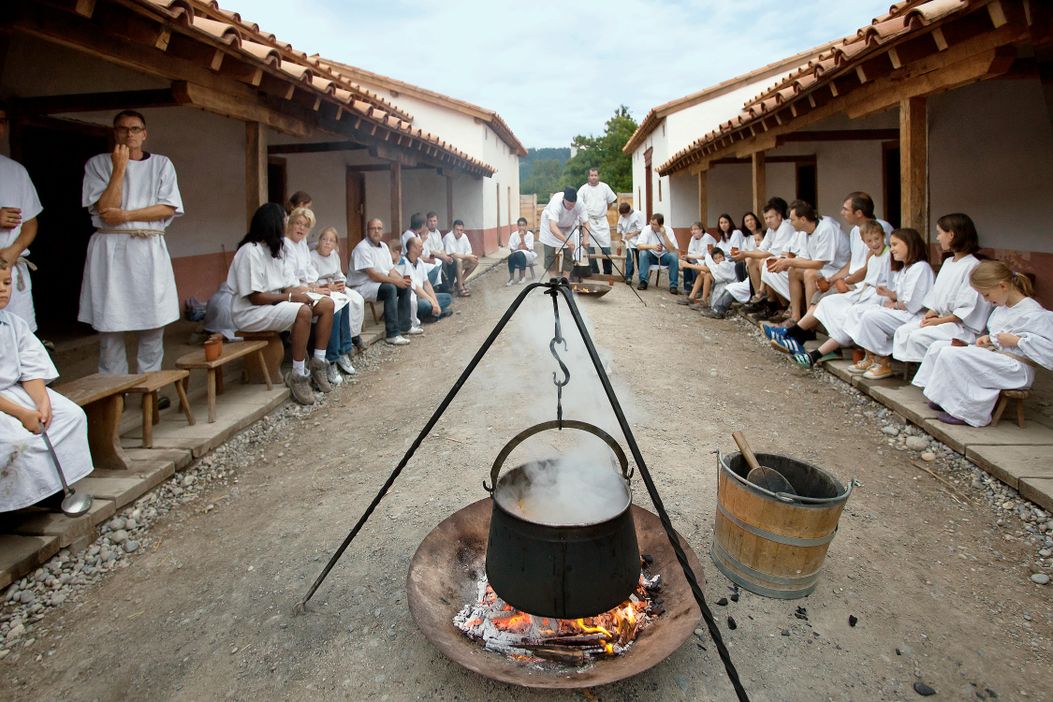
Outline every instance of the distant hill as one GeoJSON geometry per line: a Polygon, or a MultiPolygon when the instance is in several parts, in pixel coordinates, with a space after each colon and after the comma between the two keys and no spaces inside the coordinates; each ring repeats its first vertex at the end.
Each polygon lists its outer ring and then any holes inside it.
{"type": "Polygon", "coordinates": [[[520,180],[520,194],[538,194],[540,199],[547,199],[548,195],[558,189],[559,181],[566,163],[571,158],[571,151],[570,147],[556,148],[529,148],[527,156],[519,158],[520,180]]]}

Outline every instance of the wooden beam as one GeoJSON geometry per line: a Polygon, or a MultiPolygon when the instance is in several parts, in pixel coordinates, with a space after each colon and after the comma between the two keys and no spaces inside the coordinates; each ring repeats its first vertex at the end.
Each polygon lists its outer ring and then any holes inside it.
{"type": "Polygon", "coordinates": [[[94,12],[96,3],[95,0],[76,0],[75,9],[76,14],[87,18],[91,18],[94,12]]]}
{"type": "Polygon", "coordinates": [[[296,154],[330,152],[364,150],[369,148],[365,145],[350,141],[331,141],[325,142],[282,144],[276,144],[268,146],[268,152],[273,155],[282,154],[296,154]]]}
{"type": "Polygon", "coordinates": [[[390,231],[394,233],[396,237],[400,236],[403,230],[402,223],[403,198],[401,174],[401,165],[398,161],[391,163],[390,176],[390,186],[391,216],[390,231]]]}
{"type": "Polygon", "coordinates": [[[928,199],[928,169],[927,165],[928,149],[927,99],[923,97],[911,97],[903,100],[900,104],[900,148],[901,210],[902,226],[914,228],[922,235],[926,242],[930,242],[928,199]]]}
{"type": "Polygon", "coordinates": [[[754,212],[761,213],[765,199],[766,183],[765,152],[759,151],[752,154],[751,161],[751,172],[754,212]]]}
{"type": "Polygon", "coordinates": [[[245,165],[246,221],[251,224],[252,216],[260,206],[267,202],[268,196],[267,176],[268,162],[265,127],[258,122],[246,122],[245,165]]]}
{"type": "Polygon", "coordinates": [[[703,171],[697,175],[698,181],[698,193],[699,219],[705,228],[708,223],[708,211],[707,172],[703,171]]]}
{"type": "Polygon", "coordinates": [[[391,164],[386,163],[384,164],[374,164],[350,165],[346,167],[347,171],[356,172],[386,172],[391,170],[391,164]]]}
{"type": "Polygon", "coordinates": [[[453,229],[454,211],[454,199],[453,195],[454,191],[453,184],[453,177],[448,174],[445,176],[446,186],[446,202],[447,212],[448,228],[453,229]]]}
{"type": "Polygon", "coordinates": [[[46,115],[76,112],[111,111],[126,109],[135,109],[176,106],[180,104],[170,88],[90,93],[80,93],[34,97],[14,100],[18,110],[28,113],[46,115]]]}
{"type": "Polygon", "coordinates": [[[308,136],[312,131],[312,127],[293,116],[265,106],[257,100],[245,100],[233,94],[182,81],[175,81],[172,90],[179,105],[189,105],[232,118],[252,122],[258,122],[287,134],[302,137],[308,136]]]}
{"type": "Polygon", "coordinates": [[[898,139],[899,134],[898,129],[856,129],[854,130],[822,130],[789,132],[777,137],[776,142],[777,146],[793,142],[818,142],[841,141],[868,141],[872,140],[885,141],[898,139]]]}

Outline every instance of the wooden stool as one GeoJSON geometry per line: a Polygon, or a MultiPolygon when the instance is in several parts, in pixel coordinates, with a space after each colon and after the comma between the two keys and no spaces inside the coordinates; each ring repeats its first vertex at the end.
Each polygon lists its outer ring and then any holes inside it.
{"type": "Polygon", "coordinates": [[[51,388],[85,409],[88,423],[88,437],[91,456],[95,468],[115,470],[128,470],[129,460],[120,444],[119,425],[124,406],[123,393],[144,380],[144,375],[107,375],[95,373],[51,388]]]}
{"type": "Polygon", "coordinates": [[[164,370],[145,373],[145,380],[139,384],[127,389],[128,393],[142,393],[142,448],[152,448],[152,426],[160,421],[158,406],[158,390],[169,385],[174,385],[179,398],[180,408],[191,427],[195,424],[187,398],[183,382],[189,375],[189,370],[164,370]]]}
{"type": "Polygon", "coordinates": [[[1016,409],[1017,423],[1020,428],[1024,428],[1024,412],[1023,403],[1030,395],[1030,389],[1019,389],[1015,390],[1004,390],[1002,391],[991,422],[991,426],[997,426],[1010,399],[1016,400],[1016,409]]]}
{"type": "Polygon", "coordinates": [[[378,316],[374,301],[366,300],[365,303],[369,307],[374,323],[379,323],[380,319],[383,315],[378,316]]]}
{"type": "MultiPolygon", "coordinates": [[[[268,341],[241,341],[243,342],[224,343],[221,355],[216,360],[210,361],[205,360],[203,349],[184,355],[177,360],[176,366],[183,370],[204,369],[208,373],[208,423],[215,422],[215,412],[216,396],[223,393],[223,380],[222,369],[227,363],[250,354],[257,354],[259,367],[263,369],[265,382],[269,391],[273,388],[263,355],[264,348],[268,345],[268,341]]],[[[188,385],[189,376],[182,381],[185,390],[188,385]]]]}
{"type": "Polygon", "coordinates": [[[244,371],[244,382],[254,384],[267,384],[267,378],[276,379],[280,377],[280,367],[285,355],[285,351],[280,334],[274,331],[256,332],[239,331],[235,335],[247,341],[266,341],[267,345],[263,350],[262,354],[263,362],[266,366],[266,375],[260,365],[259,355],[250,355],[245,358],[244,371]]]}

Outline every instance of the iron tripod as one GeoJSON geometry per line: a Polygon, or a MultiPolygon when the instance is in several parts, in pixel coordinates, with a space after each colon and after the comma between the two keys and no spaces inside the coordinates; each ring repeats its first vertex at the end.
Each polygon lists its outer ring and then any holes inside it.
{"type": "MultiPolygon", "coordinates": [[[[563,296],[632,455],[663,528],[698,606],[739,701],[748,702],[749,698],[740,680],[712,613],[671,522],[663,502],[604,368],[601,359],[578,309],[567,278],[554,278],[546,283],[531,283],[516,298],[477,351],[362,515],[332,556],[297,607],[297,611],[304,611],[308,602],[357,535],[437,422],[443,414],[529,294],[537,288],[544,288],[556,306],[558,294],[563,296]]],[[[557,337],[563,337],[557,326],[557,337]]],[[[570,382],[567,374],[563,382],[570,382]]]]}

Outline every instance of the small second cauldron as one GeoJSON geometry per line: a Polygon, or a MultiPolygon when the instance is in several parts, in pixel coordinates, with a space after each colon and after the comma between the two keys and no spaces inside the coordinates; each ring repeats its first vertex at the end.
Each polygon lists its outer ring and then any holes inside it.
{"type": "MultiPolygon", "coordinates": [[[[625,601],[639,582],[641,567],[636,532],[630,510],[632,499],[629,483],[632,474],[623,450],[610,435],[597,427],[580,420],[548,421],[529,428],[512,439],[500,452],[492,468],[490,485],[483,484],[492,495],[492,514],[486,558],[486,571],[490,585],[499,596],[518,610],[534,615],[567,619],[593,616],[608,611],[625,601]],[[542,431],[565,428],[584,431],[600,438],[612,449],[620,465],[625,501],[601,520],[556,525],[534,521],[516,509],[515,502],[531,482],[527,463],[512,469],[498,479],[505,458],[525,439],[542,431]]],[[[534,467],[555,469],[555,459],[535,462],[534,467]]]]}

